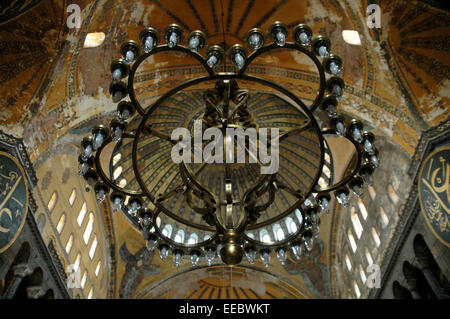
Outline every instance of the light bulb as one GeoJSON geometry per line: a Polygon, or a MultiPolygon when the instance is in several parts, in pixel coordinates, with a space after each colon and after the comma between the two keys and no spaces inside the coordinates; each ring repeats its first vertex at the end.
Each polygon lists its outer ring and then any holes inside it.
{"type": "Polygon", "coordinates": [[[286,37],[285,33],[280,30],[276,33],[276,42],[278,46],[284,46],[286,42],[286,37]]]}
{"type": "Polygon", "coordinates": [[[182,255],[180,251],[176,251],[174,258],[174,266],[177,267],[180,265],[182,259],[182,255]]]}
{"type": "Polygon", "coordinates": [[[261,35],[257,33],[253,33],[249,38],[249,43],[251,48],[255,50],[260,48],[262,43],[261,35]]]}
{"type": "Polygon", "coordinates": [[[118,126],[114,128],[112,132],[112,140],[117,143],[122,139],[122,133],[123,133],[121,128],[118,126]]]}
{"type": "Polygon", "coordinates": [[[160,249],[160,257],[163,262],[167,257],[169,252],[169,251],[167,247],[168,246],[163,245],[160,249]]]}
{"type": "Polygon", "coordinates": [[[191,51],[196,52],[198,51],[198,48],[200,44],[200,40],[198,36],[193,36],[189,41],[189,46],[191,51]]]}
{"type": "Polygon", "coordinates": [[[193,252],[191,255],[191,262],[192,266],[197,266],[199,262],[199,258],[200,259],[198,254],[197,252],[193,252]]]}
{"type": "Polygon", "coordinates": [[[325,45],[321,45],[323,46],[320,46],[318,50],[320,57],[324,58],[328,58],[330,55],[326,46],[325,45]]]}
{"type": "Polygon", "coordinates": [[[336,106],[332,103],[330,103],[326,108],[326,112],[328,113],[329,117],[333,117],[336,116],[337,112],[336,110],[336,106]]]}
{"type": "Polygon", "coordinates": [[[328,213],[329,211],[329,202],[327,198],[325,197],[323,197],[319,199],[319,205],[323,213],[328,213]]]}
{"type": "Polygon", "coordinates": [[[261,259],[265,267],[268,268],[270,264],[270,253],[269,255],[268,251],[264,250],[261,253],[261,259]]]}
{"type": "Polygon", "coordinates": [[[312,251],[313,247],[313,237],[309,236],[304,236],[304,245],[307,251],[310,252],[312,251]]]}
{"type": "Polygon", "coordinates": [[[302,254],[302,246],[300,244],[296,243],[291,247],[291,248],[295,258],[298,260],[299,260],[302,254]]]}
{"type": "Polygon", "coordinates": [[[210,267],[213,262],[216,256],[216,253],[214,249],[210,248],[208,248],[206,256],[207,258],[208,267],[209,265],[210,267]]]}
{"type": "Polygon", "coordinates": [[[367,139],[365,139],[364,142],[364,148],[366,152],[370,155],[373,155],[374,153],[373,147],[371,142],[367,139]]]}
{"type": "Polygon", "coordinates": [[[149,36],[145,39],[143,51],[146,53],[148,53],[152,50],[154,45],[154,41],[152,36],[149,36]]]}
{"type": "Polygon", "coordinates": [[[128,64],[132,63],[135,57],[135,55],[133,51],[132,50],[128,50],[127,52],[126,50],[125,60],[128,64]]]}
{"type": "Polygon", "coordinates": [[[341,121],[337,121],[336,126],[336,132],[338,136],[340,136],[344,137],[346,133],[346,129],[344,123],[341,121]]]}
{"type": "Polygon", "coordinates": [[[311,43],[311,39],[310,38],[306,32],[301,32],[299,36],[299,39],[302,45],[307,46],[311,43]]]}
{"type": "Polygon", "coordinates": [[[281,248],[277,250],[277,257],[281,264],[284,265],[285,265],[286,260],[287,258],[286,251],[282,248],[281,248]]]}
{"type": "Polygon", "coordinates": [[[342,96],[342,89],[340,85],[338,84],[334,84],[332,87],[332,92],[335,96],[340,97],[342,96]]]}
{"type": "Polygon", "coordinates": [[[375,155],[371,155],[370,158],[371,163],[377,168],[379,164],[378,157],[375,155]]]}
{"type": "Polygon", "coordinates": [[[207,63],[210,68],[212,68],[216,65],[218,61],[217,57],[213,54],[208,58],[207,63]]]}
{"type": "Polygon", "coordinates": [[[345,192],[341,192],[337,195],[337,199],[339,203],[345,207],[348,207],[349,204],[349,200],[347,194],[345,192]]]}
{"type": "Polygon", "coordinates": [[[123,97],[123,94],[121,90],[116,90],[115,92],[114,90],[113,96],[112,98],[114,103],[116,103],[120,101],[123,97]]]}
{"type": "Polygon", "coordinates": [[[112,202],[112,207],[114,210],[118,210],[122,208],[122,199],[118,196],[114,198],[112,202]]]}
{"type": "Polygon", "coordinates": [[[338,64],[333,61],[331,61],[329,66],[330,68],[330,72],[335,75],[339,76],[342,75],[342,69],[338,64]]]}
{"type": "Polygon", "coordinates": [[[100,203],[104,201],[106,197],[106,193],[104,189],[102,188],[100,188],[96,193],[96,199],[97,203],[100,203]]]}
{"type": "Polygon", "coordinates": [[[169,35],[169,40],[168,45],[171,49],[172,48],[176,46],[178,42],[178,34],[177,36],[176,32],[171,32],[170,37],[169,35]]]}
{"type": "Polygon", "coordinates": [[[85,161],[86,161],[92,156],[93,152],[93,148],[91,144],[87,144],[85,148],[82,156],[82,160],[85,161]]]}
{"type": "Polygon", "coordinates": [[[254,264],[254,263],[256,259],[256,250],[254,249],[248,249],[245,251],[245,255],[250,264],[254,264]]]}
{"type": "Polygon", "coordinates": [[[112,75],[113,80],[116,81],[120,80],[122,77],[122,72],[120,68],[120,67],[115,69],[112,75]]]}
{"type": "Polygon", "coordinates": [[[244,58],[241,53],[237,52],[236,53],[234,57],[236,63],[239,69],[242,69],[243,65],[244,67],[245,62],[244,58]]]}
{"type": "Polygon", "coordinates": [[[120,112],[119,113],[119,119],[122,121],[126,121],[130,118],[131,114],[129,110],[125,108],[126,109],[124,109],[120,112]]]}
{"type": "Polygon", "coordinates": [[[93,149],[98,149],[102,144],[104,140],[105,135],[104,134],[102,131],[97,131],[94,136],[93,145],[93,149]]]}
{"type": "Polygon", "coordinates": [[[352,130],[352,134],[354,139],[359,143],[361,143],[363,139],[362,136],[360,129],[355,125],[352,130]]]}
{"type": "Polygon", "coordinates": [[[363,191],[362,187],[359,186],[361,185],[355,184],[352,187],[352,191],[356,196],[361,197],[363,195],[363,191]]]}
{"type": "Polygon", "coordinates": [[[89,168],[89,164],[85,162],[81,162],[80,164],[79,162],[79,170],[78,172],[80,176],[82,176],[87,172],[89,168]]]}

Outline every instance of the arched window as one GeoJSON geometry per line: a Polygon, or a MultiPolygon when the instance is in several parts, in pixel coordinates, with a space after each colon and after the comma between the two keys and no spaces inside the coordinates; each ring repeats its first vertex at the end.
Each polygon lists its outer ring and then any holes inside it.
{"type": "Polygon", "coordinates": [[[69,203],[70,207],[72,207],[76,199],[77,193],[75,187],[72,191],[72,192],[69,198],[69,203]]]}
{"type": "Polygon", "coordinates": [[[359,288],[355,280],[354,283],[354,290],[357,298],[361,298],[359,297],[361,296],[359,288]]]}
{"type": "Polygon", "coordinates": [[[101,261],[99,261],[96,267],[95,272],[95,276],[98,277],[101,267],[101,261]]]}
{"type": "Polygon", "coordinates": [[[92,260],[95,254],[95,253],[98,243],[97,237],[98,236],[94,235],[94,239],[91,245],[91,247],[89,251],[89,256],[91,260],[92,260]]]}
{"type": "Polygon", "coordinates": [[[112,165],[114,166],[119,162],[122,157],[122,154],[121,153],[117,153],[113,158],[113,162],[112,165]]]}
{"type": "Polygon", "coordinates": [[[203,239],[205,241],[209,240],[211,237],[209,234],[206,234],[203,239]]]}
{"type": "Polygon", "coordinates": [[[329,179],[331,175],[331,172],[329,168],[327,167],[329,166],[324,165],[323,168],[323,172],[325,175],[325,177],[326,175],[329,179]]]}
{"type": "Polygon", "coordinates": [[[371,233],[372,231],[372,236],[377,247],[379,247],[381,242],[380,239],[380,238],[375,228],[373,227],[372,226],[371,233]]]}
{"type": "Polygon", "coordinates": [[[87,271],[85,271],[82,277],[81,282],[81,287],[84,288],[87,280],[87,271]]]}
{"type": "Polygon", "coordinates": [[[348,270],[351,271],[352,267],[352,265],[349,257],[346,253],[345,258],[346,265],[348,270]]]}
{"type": "Polygon", "coordinates": [[[166,224],[163,229],[162,232],[162,234],[166,237],[170,238],[172,233],[173,228],[172,225],[168,224],[166,224]]]}
{"type": "Polygon", "coordinates": [[[122,173],[123,169],[123,168],[124,167],[120,166],[116,168],[113,173],[113,179],[115,180],[119,178],[122,173]]]}
{"type": "Polygon", "coordinates": [[[350,229],[348,231],[348,238],[353,252],[355,252],[357,248],[356,242],[350,229]]]}
{"type": "Polygon", "coordinates": [[[60,218],[59,220],[56,228],[58,233],[61,234],[62,231],[65,225],[66,221],[66,215],[63,213],[60,218]]]}
{"type": "Polygon", "coordinates": [[[285,219],[285,223],[287,228],[290,234],[291,233],[295,233],[297,230],[297,226],[293,219],[289,216],[285,219]]]}
{"type": "Polygon", "coordinates": [[[124,188],[125,188],[125,187],[127,184],[127,180],[123,178],[124,179],[121,179],[118,185],[120,186],[118,187],[124,188]]]}
{"type": "Polygon", "coordinates": [[[85,216],[87,212],[87,206],[86,202],[84,202],[82,207],[78,215],[77,220],[78,225],[81,227],[82,224],[85,216]]]}
{"type": "Polygon", "coordinates": [[[360,264],[359,267],[359,271],[362,282],[364,285],[366,282],[366,275],[364,271],[362,266],[360,264]]]}
{"type": "Polygon", "coordinates": [[[75,261],[73,265],[73,270],[76,272],[78,269],[80,265],[81,259],[81,255],[79,252],[76,257],[75,261]]]}
{"type": "Polygon", "coordinates": [[[355,207],[351,207],[351,219],[353,226],[353,227],[358,238],[358,239],[361,238],[362,232],[363,232],[363,228],[359,219],[358,214],[357,216],[355,207]]]}
{"type": "Polygon", "coordinates": [[[391,200],[394,204],[397,204],[399,200],[399,198],[397,194],[392,186],[392,185],[389,184],[388,187],[388,195],[391,200]]]}
{"type": "Polygon", "coordinates": [[[158,228],[161,226],[161,218],[158,216],[156,219],[156,224],[158,228]]]}
{"type": "Polygon", "coordinates": [[[94,215],[91,211],[89,214],[89,220],[87,225],[83,234],[83,238],[86,245],[88,244],[93,228],[94,222],[94,215]]]}
{"type": "Polygon", "coordinates": [[[275,239],[279,241],[283,240],[285,237],[284,231],[283,230],[280,224],[279,225],[278,223],[273,225],[273,231],[275,239]]]}
{"type": "Polygon", "coordinates": [[[368,216],[368,213],[363,201],[359,198],[357,202],[358,204],[359,211],[360,211],[362,216],[364,220],[366,220],[368,216]]]}
{"type": "Polygon", "coordinates": [[[198,235],[195,233],[191,233],[191,234],[188,240],[188,244],[194,244],[198,243],[198,235]]]}
{"type": "Polygon", "coordinates": [[[73,234],[71,234],[66,244],[65,249],[66,253],[69,254],[72,248],[73,244],[73,234]]]}
{"type": "Polygon", "coordinates": [[[382,227],[384,228],[388,225],[389,221],[389,219],[385,212],[383,207],[380,207],[379,210],[380,211],[381,223],[382,227]]]}
{"type": "Polygon", "coordinates": [[[376,192],[373,186],[368,185],[369,194],[372,200],[374,200],[376,197],[376,192]]]}
{"type": "Polygon", "coordinates": [[[267,230],[268,229],[264,229],[260,230],[260,241],[266,243],[270,243],[271,241],[270,235],[269,234],[267,230]]]}
{"type": "Polygon", "coordinates": [[[56,205],[58,199],[58,195],[56,191],[54,191],[49,201],[47,206],[48,208],[49,213],[53,213],[52,212],[56,205]]]}
{"type": "Polygon", "coordinates": [[[174,242],[175,241],[179,243],[183,243],[184,241],[185,234],[184,230],[179,229],[176,234],[174,238],[174,242]]]}
{"type": "Polygon", "coordinates": [[[371,255],[367,247],[365,250],[366,261],[367,259],[368,265],[372,265],[373,264],[373,260],[371,255]]]}
{"type": "Polygon", "coordinates": [[[87,298],[90,299],[94,298],[93,297],[93,288],[91,288],[87,298]]]}

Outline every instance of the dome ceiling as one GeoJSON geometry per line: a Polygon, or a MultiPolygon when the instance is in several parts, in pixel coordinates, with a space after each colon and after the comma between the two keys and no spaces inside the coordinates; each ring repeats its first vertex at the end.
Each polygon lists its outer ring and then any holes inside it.
{"type": "MultiPolygon", "coordinates": [[[[333,52],[343,58],[346,89],[340,105],[345,112],[363,120],[380,135],[391,137],[404,154],[412,154],[422,131],[449,117],[449,55],[447,34],[450,28],[449,13],[417,1],[382,1],[382,29],[368,29],[366,25],[366,2],[340,1],[251,0],[241,1],[153,0],[149,1],[87,0],[76,1],[82,9],[81,29],[69,29],[66,24],[68,0],[37,1],[20,1],[22,10],[10,8],[0,18],[12,20],[0,25],[0,128],[7,133],[22,138],[30,153],[30,159],[35,163],[45,162],[62,141],[79,141],[95,123],[108,123],[116,107],[109,94],[111,60],[119,58],[119,45],[127,39],[137,40],[141,29],[150,25],[161,31],[171,23],[180,24],[186,35],[197,28],[206,32],[209,44],[241,44],[246,32],[256,26],[266,31],[272,22],[279,20],[288,24],[290,33],[297,23],[307,23],[315,33],[331,38],[333,52]],[[105,40],[99,47],[83,48],[86,35],[93,32],[104,32],[105,40]],[[342,37],[342,30],[357,30],[361,39],[361,45],[347,44],[342,37]]],[[[198,278],[193,288],[184,292],[183,297],[215,296],[226,291],[233,295],[234,287],[223,288],[219,273],[232,271],[219,265],[209,270],[193,270],[185,263],[178,269],[165,265],[157,257],[141,252],[145,245],[141,236],[123,215],[112,212],[108,204],[103,206],[105,213],[113,215],[117,266],[117,280],[112,278],[113,296],[173,296],[178,272],[192,271],[198,278]],[[158,287],[154,292],[148,287],[158,287]]],[[[266,292],[276,297],[329,297],[328,250],[330,221],[325,219],[322,225],[321,240],[314,253],[305,261],[274,265],[271,271],[277,279],[269,277],[266,281],[279,288],[266,288],[266,292]]],[[[307,105],[311,104],[317,90],[317,78],[311,65],[297,55],[280,52],[258,58],[250,72],[272,80],[297,93],[307,105]]],[[[137,84],[141,101],[147,106],[179,81],[199,75],[194,63],[180,63],[171,68],[162,61],[149,61],[138,71],[137,84]]],[[[271,121],[289,121],[289,103],[255,85],[251,95],[255,111],[261,107],[258,119],[262,125],[270,126],[271,121]],[[264,111],[261,100],[266,101],[268,107],[276,104],[286,110],[279,119],[264,111]]],[[[287,166],[302,164],[317,156],[303,138],[286,145],[287,166]],[[293,155],[294,144],[304,146],[293,155]]],[[[176,119],[185,123],[201,112],[203,105],[195,90],[190,90],[182,101],[195,101],[190,117],[176,119]]],[[[142,139],[142,156],[154,156],[155,163],[163,160],[164,154],[150,147],[154,141],[142,139]]],[[[124,176],[133,187],[133,179],[127,175],[129,147],[122,148],[124,176]]],[[[242,278],[260,270],[249,269],[246,265],[236,270],[235,276],[242,278]]],[[[242,284],[235,294],[252,297],[251,289],[242,284]]],[[[177,109],[179,103],[175,99],[167,101],[165,107],[177,109]]],[[[168,172],[164,172],[162,180],[172,181],[168,172]]],[[[155,192],[168,187],[154,184],[155,192]]],[[[156,178],[149,175],[145,177],[151,184],[156,178]]],[[[310,173],[302,177],[307,180],[310,173]]]]}

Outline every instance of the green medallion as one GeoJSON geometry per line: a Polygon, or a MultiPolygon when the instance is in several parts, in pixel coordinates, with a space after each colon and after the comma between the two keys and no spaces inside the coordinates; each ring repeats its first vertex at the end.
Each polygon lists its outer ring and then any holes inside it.
{"type": "Polygon", "coordinates": [[[427,156],[420,170],[418,186],[421,209],[423,213],[428,225],[437,238],[448,247],[450,246],[450,184],[450,146],[445,146],[437,149],[427,156]]]}
{"type": "Polygon", "coordinates": [[[18,161],[8,153],[2,152],[0,150],[0,253],[1,253],[10,247],[14,242],[20,233],[25,221],[28,209],[28,188],[25,174],[22,167],[18,161]]]}

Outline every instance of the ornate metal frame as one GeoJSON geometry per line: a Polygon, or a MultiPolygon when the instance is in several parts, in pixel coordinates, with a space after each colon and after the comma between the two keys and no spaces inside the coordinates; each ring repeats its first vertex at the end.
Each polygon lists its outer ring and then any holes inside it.
{"type": "Polygon", "coordinates": [[[271,249],[275,250],[281,262],[285,260],[287,247],[291,248],[298,259],[303,251],[306,255],[312,248],[313,236],[318,235],[314,228],[320,221],[320,215],[329,210],[330,193],[334,191],[340,203],[347,204],[350,189],[359,196],[364,181],[370,182],[370,177],[378,163],[377,152],[373,146],[374,136],[371,132],[363,132],[363,123],[353,119],[346,130],[344,118],[335,111],[345,83],[339,76],[342,72],[342,59],[329,53],[331,42],[320,35],[312,39],[312,30],[304,24],[297,25],[293,34],[294,42],[286,42],[288,31],[286,26],[280,22],[275,22],[268,32],[274,43],[264,45],[264,33],[258,29],[251,29],[246,37],[247,44],[253,51],[249,56],[243,46],[237,44],[230,47],[227,56],[222,48],[216,45],[210,46],[204,58],[198,51],[206,47],[206,39],[201,31],[195,31],[188,37],[190,47],[181,46],[183,32],[179,26],[171,25],[166,29],[164,37],[167,43],[156,46],[160,38],[156,29],[148,28],[142,31],[140,38],[145,53],[140,54],[141,46],[133,41],[126,41],[121,48],[123,58],[112,62],[113,83],[109,89],[114,101],[118,102],[128,95],[130,102],[120,102],[118,106],[118,119],[113,120],[109,129],[101,125],[95,127],[92,132],[94,136],[83,138],[80,159],[80,173],[94,188],[99,201],[104,200],[108,192],[112,189],[111,200],[119,203],[123,210],[131,213],[130,217],[141,229],[150,249],[159,248],[163,259],[167,256],[168,250],[172,249],[176,266],[184,255],[190,255],[193,264],[197,264],[199,258],[205,254],[210,265],[218,250],[225,264],[239,264],[245,253],[249,261],[254,262],[258,248],[263,262],[268,266],[271,249]],[[249,189],[238,204],[231,199],[231,182],[228,189],[226,201],[221,201],[196,179],[197,172],[193,172],[184,162],[178,165],[183,182],[162,197],[154,198],[139,172],[137,157],[139,137],[146,133],[175,144],[168,135],[148,125],[147,121],[155,110],[167,99],[182,90],[207,81],[215,81],[220,88],[217,92],[224,111],[220,112],[212,100],[206,104],[210,111],[220,117],[227,113],[232,94],[236,99],[235,103],[246,113],[246,92],[234,86],[236,80],[245,80],[269,87],[288,97],[309,118],[302,126],[291,129],[281,135],[280,140],[309,128],[314,130],[320,143],[320,163],[311,185],[306,193],[292,189],[278,180],[276,174],[261,175],[255,185],[249,189]],[[280,50],[300,51],[313,62],[319,74],[319,88],[317,96],[311,105],[307,106],[292,92],[272,81],[245,73],[250,65],[259,55],[280,50]],[[188,80],[169,90],[150,105],[143,107],[136,97],[134,81],[137,69],[149,57],[156,54],[175,51],[180,52],[198,61],[209,75],[188,80]],[[325,153],[329,152],[324,135],[340,135],[354,145],[357,157],[357,164],[352,173],[341,180],[324,188],[319,187],[318,182],[321,177],[325,153]],[[141,191],[132,191],[120,187],[103,171],[100,160],[102,151],[108,144],[126,138],[133,139],[132,160],[134,175],[141,191]],[[298,229],[283,239],[273,243],[267,243],[253,239],[245,233],[275,223],[297,210],[301,212],[298,229]],[[208,239],[194,244],[180,243],[164,235],[157,222],[159,214],[164,214],[176,221],[195,229],[215,233],[208,239]],[[189,206],[202,216],[208,225],[198,224],[185,219],[164,207],[161,202],[177,193],[184,193],[189,206]],[[270,206],[278,189],[282,189],[297,197],[297,202],[285,211],[262,222],[258,222],[259,213],[270,206]],[[322,129],[313,114],[320,107],[330,117],[330,127],[322,129]],[[235,72],[217,71],[222,61],[225,65],[227,57],[239,70],[235,72]],[[238,223],[233,223],[231,216],[235,204],[243,205],[243,213],[238,223]],[[132,114],[141,119],[138,128],[134,131],[125,130],[132,114]],[[256,207],[256,199],[265,193],[269,194],[269,202],[256,207]],[[145,197],[156,207],[153,211],[143,206],[145,197]],[[195,206],[192,201],[193,196],[203,201],[204,207],[195,206]],[[219,213],[221,206],[225,206],[226,215],[223,219],[219,213]],[[126,196],[131,196],[127,207],[123,202],[126,196]],[[120,82],[128,75],[128,83],[120,82]],[[327,80],[326,73],[331,75],[327,80]]]}

